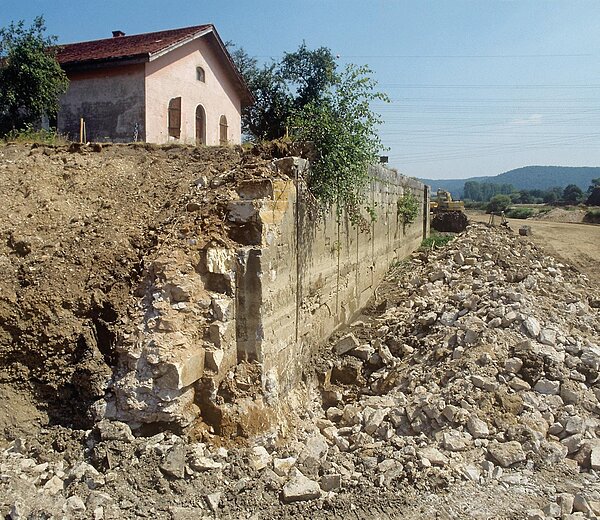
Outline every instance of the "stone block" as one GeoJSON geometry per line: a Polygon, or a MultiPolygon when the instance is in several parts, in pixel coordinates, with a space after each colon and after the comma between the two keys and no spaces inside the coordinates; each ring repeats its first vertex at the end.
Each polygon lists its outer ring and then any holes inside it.
{"type": "Polygon", "coordinates": [[[321,496],[321,489],[318,483],[304,476],[300,471],[296,470],[293,476],[283,487],[283,498],[284,502],[288,503],[300,501],[314,500],[321,496]]]}
{"type": "Polygon", "coordinates": [[[171,360],[162,364],[160,368],[161,375],[155,379],[156,384],[163,389],[175,389],[179,390],[188,386],[200,379],[204,372],[205,357],[206,357],[205,351],[201,346],[183,350],[179,353],[171,353],[171,360]],[[177,356],[180,359],[172,359],[177,356]]]}
{"type": "Polygon", "coordinates": [[[488,446],[488,453],[501,467],[509,467],[516,463],[524,461],[526,456],[521,445],[517,440],[504,443],[493,443],[488,446]]]}
{"type": "Polygon", "coordinates": [[[215,247],[206,249],[206,270],[211,273],[230,275],[235,269],[237,263],[235,251],[224,248],[213,248],[215,247]]]}
{"type": "Polygon", "coordinates": [[[335,346],[335,350],[336,354],[341,355],[346,353],[360,346],[360,343],[353,333],[349,333],[338,340],[335,346]]]}

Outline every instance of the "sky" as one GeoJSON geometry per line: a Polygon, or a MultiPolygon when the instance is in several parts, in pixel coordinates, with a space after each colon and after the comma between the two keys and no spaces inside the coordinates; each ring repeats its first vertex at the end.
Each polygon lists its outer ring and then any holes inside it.
{"type": "Polygon", "coordinates": [[[389,95],[390,103],[377,103],[373,107],[385,121],[378,130],[391,166],[409,176],[436,179],[490,175],[527,165],[600,166],[600,0],[301,0],[127,0],[76,1],[64,0],[0,0],[0,28],[20,19],[29,23],[37,15],[44,15],[48,31],[64,43],[110,37],[112,29],[134,34],[207,23],[213,23],[224,41],[232,41],[263,62],[280,58],[283,52],[295,51],[304,40],[309,48],[329,47],[342,67],[349,63],[369,65],[381,91],[389,95]]]}

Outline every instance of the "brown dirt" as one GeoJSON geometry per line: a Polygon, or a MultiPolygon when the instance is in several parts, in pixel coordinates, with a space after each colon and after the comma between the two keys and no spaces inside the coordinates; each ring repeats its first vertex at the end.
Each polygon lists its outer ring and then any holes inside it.
{"type": "MultiPolygon", "coordinates": [[[[244,151],[241,147],[201,148],[175,146],[121,145],[55,147],[8,144],[0,146],[0,382],[10,394],[10,388],[19,388],[25,403],[31,402],[29,395],[48,413],[52,422],[86,424],[89,404],[103,395],[113,367],[113,346],[130,322],[132,295],[149,257],[165,244],[199,248],[209,243],[229,243],[228,228],[222,216],[239,179],[270,174],[261,155],[269,150],[244,151]]],[[[0,430],[11,426],[0,422],[0,430]]],[[[16,410],[14,424],[21,413],[16,410]]]]}
{"type": "MultiPolygon", "coordinates": [[[[600,283],[600,264],[598,260],[600,256],[600,225],[562,222],[555,222],[550,220],[514,219],[508,219],[510,227],[516,234],[521,226],[530,226],[532,233],[529,237],[538,245],[554,256],[566,260],[595,282],[600,283]]],[[[474,211],[468,211],[468,217],[473,220],[483,222],[488,222],[489,216],[482,212],[474,211]]]]}

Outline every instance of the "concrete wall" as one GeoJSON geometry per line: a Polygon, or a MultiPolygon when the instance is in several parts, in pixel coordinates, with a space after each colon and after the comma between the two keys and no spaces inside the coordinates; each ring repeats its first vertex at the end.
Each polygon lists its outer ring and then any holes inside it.
{"type": "MultiPolygon", "coordinates": [[[[281,391],[291,388],[301,376],[303,366],[317,347],[338,328],[352,320],[373,295],[391,264],[418,248],[428,229],[428,188],[416,180],[399,175],[394,171],[375,166],[370,173],[374,176],[370,196],[378,218],[364,229],[351,225],[347,218],[338,219],[333,211],[324,220],[314,220],[309,213],[308,193],[301,188],[297,190],[292,181],[273,183],[272,201],[261,208],[260,219],[263,224],[262,248],[254,250],[256,278],[260,279],[260,306],[254,306],[260,313],[255,331],[249,331],[246,336],[257,338],[252,348],[271,382],[276,380],[281,391]],[[409,189],[422,203],[414,223],[405,226],[397,216],[397,201],[409,189]]],[[[290,158],[279,162],[280,168],[289,168],[290,158]]],[[[303,168],[304,162],[296,160],[295,168],[303,168]]]]}
{"type": "Polygon", "coordinates": [[[145,140],[145,117],[144,64],[106,68],[85,72],[69,73],[70,84],[67,92],[61,99],[57,123],[59,132],[66,134],[73,140],[78,141],[80,132],[80,117],[84,118],[86,124],[87,140],[99,142],[107,141],[122,142],[130,142],[134,140],[134,135],[137,124],[138,140],[145,140]]]}
{"type": "Polygon", "coordinates": [[[139,424],[158,422],[189,424],[200,415],[207,421],[235,424],[238,419],[222,420],[233,409],[219,393],[219,385],[248,380],[248,367],[259,372],[257,388],[244,390],[256,399],[245,415],[257,414],[264,402],[273,403],[302,378],[303,368],[325,339],[355,316],[373,295],[391,263],[417,248],[427,232],[429,215],[427,186],[380,167],[372,168],[373,181],[368,195],[377,212],[377,220],[363,229],[351,225],[345,217],[331,213],[323,219],[313,219],[311,199],[299,180],[306,172],[306,161],[294,157],[273,161],[274,178],[243,181],[237,185],[238,198],[228,204],[230,238],[238,244],[234,247],[210,246],[196,253],[167,248],[163,254],[150,261],[140,289],[139,317],[135,325],[137,332],[118,345],[119,363],[113,387],[115,399],[106,406],[105,416],[139,424]],[[422,203],[414,223],[405,226],[397,216],[397,201],[409,189],[422,203]]]}
{"type": "Polygon", "coordinates": [[[196,136],[195,119],[196,107],[201,104],[206,114],[206,145],[219,145],[219,120],[221,115],[225,115],[228,123],[228,142],[238,145],[241,141],[241,106],[239,97],[222,63],[223,57],[217,55],[205,37],[191,42],[153,61],[146,64],[146,141],[156,143],[165,143],[173,139],[168,136],[168,104],[172,98],[181,97],[181,135],[178,141],[194,145],[196,136]],[[199,66],[205,70],[205,82],[197,81],[195,69],[199,66]]]}

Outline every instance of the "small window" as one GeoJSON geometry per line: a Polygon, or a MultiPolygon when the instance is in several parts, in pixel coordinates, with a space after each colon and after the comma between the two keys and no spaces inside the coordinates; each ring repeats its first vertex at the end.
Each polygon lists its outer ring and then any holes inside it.
{"type": "Polygon", "coordinates": [[[196,70],[197,81],[205,82],[205,72],[203,68],[201,67],[197,67],[196,70]]]}
{"type": "Polygon", "coordinates": [[[170,100],[168,108],[168,135],[174,138],[179,139],[181,134],[181,97],[177,97],[170,100]]]}
{"type": "Polygon", "coordinates": [[[225,115],[221,115],[220,117],[219,126],[219,141],[220,145],[226,145],[228,142],[228,127],[227,120],[225,115]]]}

